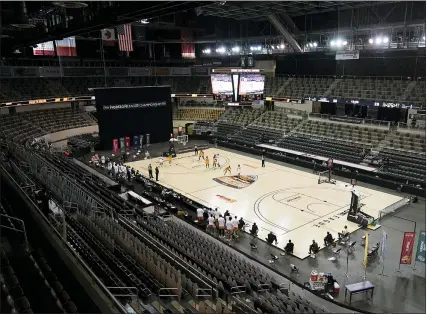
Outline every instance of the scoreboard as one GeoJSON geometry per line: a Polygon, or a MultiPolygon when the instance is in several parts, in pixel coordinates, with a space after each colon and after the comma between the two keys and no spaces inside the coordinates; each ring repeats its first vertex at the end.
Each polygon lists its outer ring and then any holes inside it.
{"type": "Polygon", "coordinates": [[[261,70],[257,69],[213,69],[211,76],[212,92],[215,100],[221,100],[231,102],[241,102],[257,100],[262,100],[264,95],[265,75],[261,73],[261,70]]]}

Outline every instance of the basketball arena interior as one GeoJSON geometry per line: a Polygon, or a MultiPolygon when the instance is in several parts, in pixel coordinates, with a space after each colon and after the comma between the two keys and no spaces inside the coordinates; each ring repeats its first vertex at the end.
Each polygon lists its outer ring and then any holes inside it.
{"type": "Polygon", "coordinates": [[[177,313],[426,313],[426,2],[416,1],[274,1],[191,1],[161,2],[2,1],[0,36],[0,151],[1,313],[177,313]]]}

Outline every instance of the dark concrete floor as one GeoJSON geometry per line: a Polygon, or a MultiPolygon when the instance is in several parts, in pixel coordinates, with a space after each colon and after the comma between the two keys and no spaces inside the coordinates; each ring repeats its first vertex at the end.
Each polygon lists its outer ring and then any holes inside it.
{"type": "MultiPolygon", "coordinates": [[[[392,214],[386,215],[380,222],[381,228],[374,231],[370,230],[369,247],[380,241],[383,229],[387,234],[388,242],[386,256],[383,264],[378,257],[372,259],[366,270],[366,279],[372,282],[375,286],[373,300],[366,300],[363,295],[354,295],[352,301],[352,306],[366,311],[382,313],[426,313],[426,265],[418,262],[414,271],[413,266],[401,265],[402,273],[397,273],[403,237],[404,232],[414,231],[415,221],[417,236],[419,231],[426,230],[426,199],[420,199],[418,203],[413,203],[398,210],[392,214]],[[379,275],[381,272],[387,276],[379,275]]],[[[330,249],[322,249],[316,259],[308,258],[303,260],[293,257],[284,257],[280,256],[279,261],[270,266],[287,276],[292,277],[301,283],[307,282],[312,269],[325,272],[331,272],[340,285],[341,290],[336,300],[344,304],[344,285],[364,281],[365,271],[363,265],[364,248],[361,244],[361,237],[365,234],[365,230],[359,230],[351,234],[352,241],[357,241],[354,253],[349,255],[348,262],[348,278],[344,275],[347,271],[347,254],[343,249],[338,262],[332,262],[327,259],[333,255],[330,249]],[[297,265],[300,270],[299,276],[290,273],[290,263],[297,265]]],[[[279,256],[282,251],[258,239],[258,253],[251,252],[249,244],[249,236],[236,242],[235,247],[263,263],[267,263],[271,253],[279,256]]],[[[357,182],[360,186],[397,195],[395,191],[361,182],[357,182]]],[[[266,161],[309,172],[308,169],[276,161],[266,161]]],[[[253,157],[249,154],[221,147],[221,149],[253,157]]],[[[349,179],[335,178],[344,182],[349,179]]],[[[414,248],[413,262],[415,258],[416,248],[414,248]]],[[[294,244],[298,245],[297,239],[293,239],[294,244]]]]}
{"type": "MultiPolygon", "coordinates": [[[[400,267],[401,273],[395,272],[399,267],[400,252],[404,232],[414,231],[426,230],[426,204],[425,199],[420,199],[418,203],[408,205],[384,217],[380,222],[381,227],[375,231],[370,230],[369,247],[380,241],[383,229],[387,234],[388,242],[387,251],[384,263],[381,262],[379,257],[373,258],[366,269],[366,279],[372,282],[375,286],[373,300],[366,300],[364,295],[354,295],[352,301],[352,306],[366,311],[380,313],[426,313],[426,269],[425,264],[417,263],[415,271],[412,266],[404,265],[400,267]]],[[[351,234],[351,239],[357,241],[354,252],[348,256],[348,272],[347,272],[347,255],[344,247],[338,261],[332,262],[327,259],[332,256],[332,251],[328,248],[321,250],[316,259],[308,258],[303,260],[290,256],[280,257],[281,250],[258,239],[258,253],[250,250],[250,238],[247,234],[236,241],[234,247],[260,263],[265,265],[276,271],[301,283],[307,282],[312,269],[331,273],[340,285],[341,291],[334,299],[339,302],[344,303],[345,285],[364,281],[365,271],[363,265],[363,256],[364,248],[360,243],[361,237],[366,233],[362,229],[351,234]],[[290,264],[295,264],[299,269],[300,275],[291,274],[290,264]],[[268,263],[271,253],[279,256],[279,260],[273,264],[268,263]],[[344,274],[348,273],[348,278],[344,274]]],[[[156,144],[151,146],[149,150],[152,157],[156,157],[162,152],[167,150],[168,144],[156,144]]],[[[397,192],[365,183],[359,181],[358,185],[368,188],[393,194],[397,192]]],[[[266,160],[274,163],[309,172],[311,170],[280,162],[266,160]]],[[[254,157],[249,154],[221,147],[222,150],[227,150],[244,155],[254,157]]],[[[192,147],[196,143],[200,145],[204,141],[191,141],[186,147],[192,147]]],[[[298,239],[293,239],[294,244],[298,246],[298,239]]],[[[336,177],[337,180],[347,181],[347,179],[336,177]]]]}

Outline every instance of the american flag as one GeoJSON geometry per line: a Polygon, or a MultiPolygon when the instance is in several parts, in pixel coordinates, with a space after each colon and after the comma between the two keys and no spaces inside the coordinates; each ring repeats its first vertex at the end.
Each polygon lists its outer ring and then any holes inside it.
{"type": "Polygon", "coordinates": [[[125,24],[117,27],[117,33],[119,46],[119,50],[122,51],[133,51],[132,35],[131,26],[130,24],[125,24]]]}

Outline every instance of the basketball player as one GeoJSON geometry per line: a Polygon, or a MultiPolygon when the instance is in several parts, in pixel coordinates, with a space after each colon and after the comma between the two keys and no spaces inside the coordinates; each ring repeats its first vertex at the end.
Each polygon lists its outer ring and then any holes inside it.
{"type": "Polygon", "coordinates": [[[231,215],[226,222],[226,228],[227,234],[227,238],[231,238],[233,231],[233,223],[231,215]]]}
{"type": "Polygon", "coordinates": [[[198,147],[196,144],[194,147],[195,156],[199,155],[198,154],[198,147]]]}
{"type": "Polygon", "coordinates": [[[202,158],[205,159],[204,156],[204,152],[202,149],[199,154],[199,161],[201,157],[202,158]]]}
{"type": "Polygon", "coordinates": [[[225,218],[220,215],[218,218],[218,223],[219,237],[224,237],[225,223],[225,218]]]}
{"type": "Polygon", "coordinates": [[[239,221],[237,217],[236,215],[232,221],[233,225],[233,233],[237,235],[239,221]]]}
{"type": "Polygon", "coordinates": [[[216,168],[217,162],[216,156],[214,153],[213,158],[213,168],[216,168]]]}
{"type": "Polygon", "coordinates": [[[153,179],[153,172],[151,164],[150,163],[148,167],[149,177],[151,179],[153,179]]]}
{"type": "Polygon", "coordinates": [[[217,153],[216,156],[217,161],[217,165],[220,169],[221,168],[219,160],[219,153],[217,153]]]}
{"type": "Polygon", "coordinates": [[[224,174],[225,176],[228,171],[231,176],[231,166],[229,166],[231,165],[227,166],[224,172],[224,174]]]}
{"type": "Polygon", "coordinates": [[[262,167],[265,167],[265,157],[263,153],[262,156],[262,167]]]}
{"type": "Polygon", "coordinates": [[[206,168],[209,168],[209,159],[207,155],[205,161],[206,168]]]}
{"type": "Polygon", "coordinates": [[[207,232],[213,232],[215,229],[215,219],[213,215],[210,215],[208,219],[207,232]]]}
{"type": "Polygon", "coordinates": [[[199,221],[203,221],[203,215],[204,211],[203,208],[197,208],[196,213],[197,211],[197,217],[199,221]]]}
{"type": "Polygon", "coordinates": [[[163,162],[164,162],[163,156],[162,155],[159,159],[159,162],[160,166],[163,166],[163,162]]]}
{"type": "Polygon", "coordinates": [[[172,156],[171,153],[168,157],[168,161],[170,167],[171,166],[172,160],[172,156]]]}
{"type": "Polygon", "coordinates": [[[237,170],[238,177],[240,177],[241,168],[240,165],[238,165],[237,170]]]}

